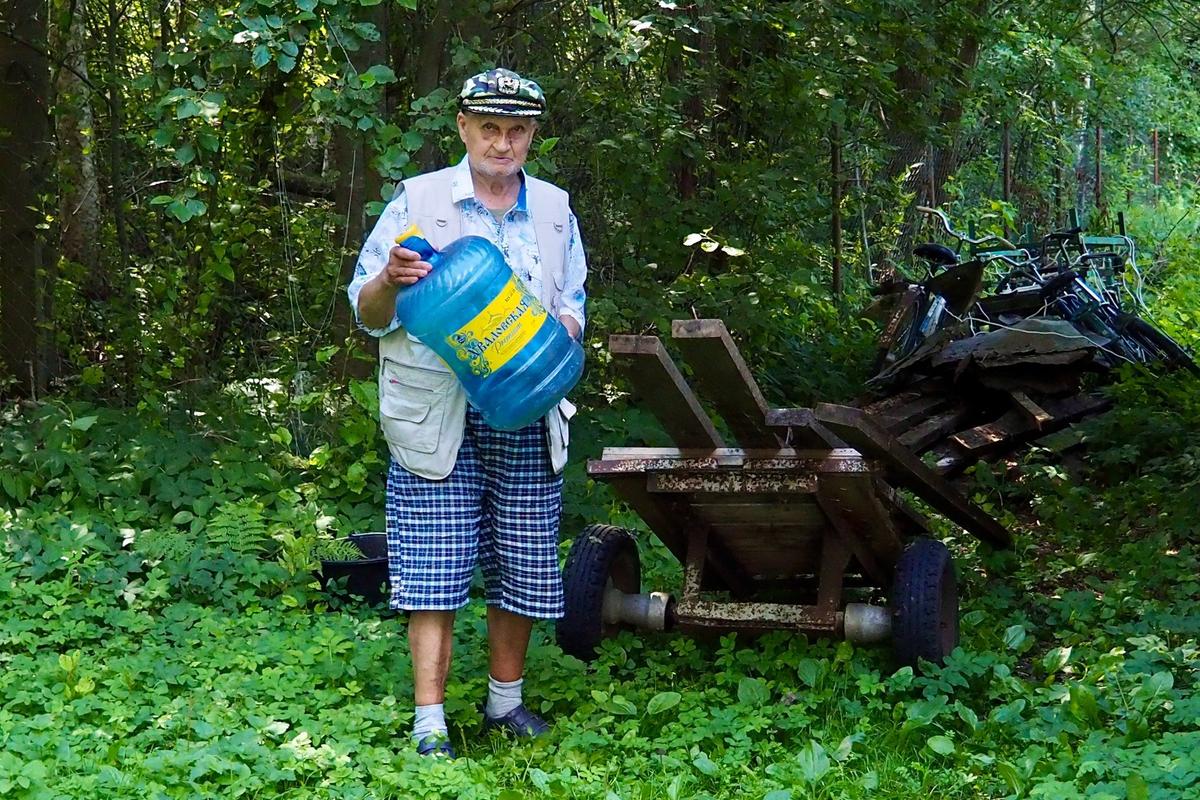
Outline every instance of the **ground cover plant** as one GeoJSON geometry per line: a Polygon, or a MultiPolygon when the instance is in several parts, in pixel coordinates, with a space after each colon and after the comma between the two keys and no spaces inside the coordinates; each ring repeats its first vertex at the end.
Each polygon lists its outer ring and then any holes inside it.
{"type": "MultiPolygon", "coordinates": [[[[878,326],[863,315],[871,286],[925,234],[911,208],[928,202],[982,232],[1059,226],[1077,205],[1091,234],[1111,232],[1125,209],[1154,322],[1195,351],[1200,344],[1200,217],[1193,213],[1200,164],[1197,0],[1038,3],[761,0],[191,0],[8,0],[0,15],[0,339],[0,798],[752,798],[1069,798],[1159,800],[1200,797],[1197,509],[1200,505],[1200,395],[1189,380],[1127,373],[1113,390],[1118,409],[1088,427],[1085,455],[1041,451],[970,475],[968,490],[1019,534],[1013,554],[990,554],[946,526],[963,585],[963,647],[944,668],[897,672],[884,651],[792,637],[619,637],[590,666],[563,656],[542,627],[536,631],[526,695],[556,724],[550,739],[530,746],[479,735],[486,669],[479,605],[462,614],[448,709],[460,762],[419,761],[408,747],[410,675],[402,619],[322,593],[312,573],[321,557],[347,556],[346,534],[380,529],[386,454],[378,438],[374,357],[354,329],[344,292],[360,240],[398,180],[458,159],[453,93],[464,77],[501,64],[541,80],[551,102],[528,169],[570,190],[589,254],[587,361],[567,472],[563,551],[586,523],[638,524],[583,468],[604,444],[667,443],[612,370],[604,344],[609,333],[668,333],[672,318],[723,317],[774,405],[850,400],[861,388],[878,326]]],[[[678,587],[678,565],[649,536],[641,539],[647,585],[678,587]]]]}
{"type": "MultiPolygon", "coordinates": [[[[1050,454],[1036,451],[1021,464],[975,476],[976,497],[1022,533],[1016,553],[987,554],[947,530],[963,582],[963,646],[944,668],[894,670],[885,651],[777,634],[756,639],[621,636],[590,666],[563,655],[540,627],[530,654],[530,700],[556,722],[552,737],[533,745],[483,737],[477,728],[486,675],[481,606],[474,605],[458,620],[458,652],[447,708],[462,759],[451,763],[418,759],[407,744],[409,671],[402,618],[355,606],[336,607],[314,588],[311,573],[315,543],[336,527],[362,528],[378,520],[353,514],[370,503],[335,501],[349,492],[316,488],[323,455],[298,461],[278,430],[246,411],[199,423],[54,402],[11,412],[0,435],[6,508],[0,522],[0,795],[18,797],[329,797],[880,798],[1182,798],[1200,794],[1200,586],[1194,510],[1200,498],[1196,445],[1200,408],[1189,379],[1130,375],[1117,389],[1120,410],[1092,426],[1095,445],[1083,474],[1068,474],[1050,454]]],[[[642,537],[649,581],[674,587],[677,567],[664,550],[642,537]]],[[[586,484],[574,494],[574,517],[609,508],[618,523],[630,521],[586,484]]]]}

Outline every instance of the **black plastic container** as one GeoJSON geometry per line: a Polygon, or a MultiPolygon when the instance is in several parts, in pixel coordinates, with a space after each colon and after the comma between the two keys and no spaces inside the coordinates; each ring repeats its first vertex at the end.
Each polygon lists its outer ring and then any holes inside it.
{"type": "MultiPolygon", "coordinates": [[[[355,560],[322,560],[318,577],[323,589],[330,591],[330,582],[345,579],[344,585],[346,594],[362,597],[365,602],[373,605],[385,602],[388,596],[388,579],[386,533],[360,533],[350,535],[349,539],[363,552],[364,558],[355,560]]],[[[337,593],[342,594],[339,584],[337,593]]]]}

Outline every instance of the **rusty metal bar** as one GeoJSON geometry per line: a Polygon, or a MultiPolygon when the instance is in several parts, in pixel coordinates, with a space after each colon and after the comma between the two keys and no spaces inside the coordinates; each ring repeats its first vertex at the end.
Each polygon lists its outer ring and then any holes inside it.
{"type": "Polygon", "coordinates": [[[769,603],[738,603],[680,599],[675,608],[675,619],[678,626],[686,628],[752,631],[789,630],[817,635],[831,635],[837,632],[840,622],[840,614],[837,610],[816,606],[769,603]]]}
{"type": "Polygon", "coordinates": [[[634,453],[624,453],[616,449],[605,449],[602,459],[588,461],[588,475],[602,478],[607,475],[652,472],[702,472],[765,471],[827,473],[868,473],[875,466],[856,451],[848,449],[828,451],[781,451],[783,455],[771,456],[762,451],[753,455],[722,453],[702,456],[664,449],[638,448],[634,453]]]}
{"type": "Polygon", "coordinates": [[[688,539],[686,558],[684,564],[684,583],[682,595],[682,602],[696,601],[699,597],[704,577],[704,572],[708,554],[708,529],[703,526],[697,526],[691,529],[688,539]]]}
{"type": "Polygon", "coordinates": [[[601,478],[611,475],[636,474],[663,471],[682,470],[705,471],[716,471],[719,467],[716,459],[710,458],[674,459],[670,458],[621,458],[613,460],[588,460],[587,471],[590,476],[601,478]]]}
{"type": "Polygon", "coordinates": [[[719,466],[742,466],[747,463],[765,460],[841,458],[860,458],[858,451],[848,447],[832,448],[825,447],[809,448],[786,447],[782,448],[681,448],[636,446],[632,447],[606,447],[602,449],[601,460],[605,461],[632,458],[688,459],[697,458],[714,459],[719,466]]]}
{"type": "Polygon", "coordinates": [[[799,474],[780,472],[755,472],[739,471],[701,474],[691,473],[653,473],[647,477],[647,490],[652,493],[680,493],[695,492],[809,494],[817,491],[817,478],[815,474],[799,474]]]}

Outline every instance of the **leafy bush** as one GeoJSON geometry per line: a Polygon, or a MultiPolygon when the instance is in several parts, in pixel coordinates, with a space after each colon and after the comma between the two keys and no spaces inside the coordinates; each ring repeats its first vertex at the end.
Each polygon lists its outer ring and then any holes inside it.
{"type": "MultiPolygon", "coordinates": [[[[9,465],[0,482],[9,507],[0,516],[0,787],[14,797],[188,797],[207,794],[283,797],[442,797],[794,798],[1181,797],[1197,790],[1200,589],[1195,517],[1196,458],[1167,441],[1195,439],[1200,417],[1186,378],[1155,382],[1132,375],[1118,387],[1119,411],[1095,424],[1089,483],[1079,482],[1037,452],[1010,478],[980,474],[975,490],[1023,523],[1017,559],[985,557],[954,538],[964,595],[963,646],[942,669],[895,670],[883,650],[775,633],[758,639],[619,636],[590,668],[562,654],[539,625],[530,653],[526,699],[556,723],[549,741],[522,745],[480,736],[478,705],[487,690],[483,607],[476,601],[457,620],[459,647],[446,703],[455,744],[468,758],[449,764],[419,760],[408,746],[410,669],[401,620],[327,603],[312,586],[311,562],[330,532],[361,528],[345,482],[324,493],[318,481],[331,462],[359,463],[330,450],[328,463],[295,455],[291,442],[251,409],[183,420],[76,405],[28,406],[5,421],[0,450],[9,465]]],[[[576,430],[585,445],[569,468],[568,520],[638,522],[580,476],[578,458],[615,436],[654,439],[657,430],[631,408],[628,420],[596,413],[576,430]]],[[[646,586],[678,587],[678,565],[656,541],[642,540],[646,586]]]]}

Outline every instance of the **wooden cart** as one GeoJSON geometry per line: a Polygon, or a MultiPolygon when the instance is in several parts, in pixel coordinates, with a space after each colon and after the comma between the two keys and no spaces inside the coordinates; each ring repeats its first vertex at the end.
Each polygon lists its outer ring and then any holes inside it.
{"type": "Polygon", "coordinates": [[[641,404],[656,416],[676,447],[610,447],[587,465],[590,476],[608,483],[685,567],[679,595],[642,591],[636,542],[631,532],[605,525],[591,525],[575,538],[564,571],[567,612],[556,628],[563,650],[588,660],[601,640],[623,628],[741,631],[786,630],[863,642],[892,640],[900,662],[942,661],[959,637],[957,591],[950,555],[942,543],[929,538],[926,522],[896,490],[903,487],[981,540],[999,548],[1010,545],[1010,534],[858,409],[832,405],[770,410],[721,320],[675,321],[671,337],[692,370],[694,391],[657,336],[613,336],[609,349],[628,374],[641,404]],[[728,443],[700,401],[707,398],[735,441],[728,443]],[[890,595],[888,607],[863,601],[890,595]]]}

